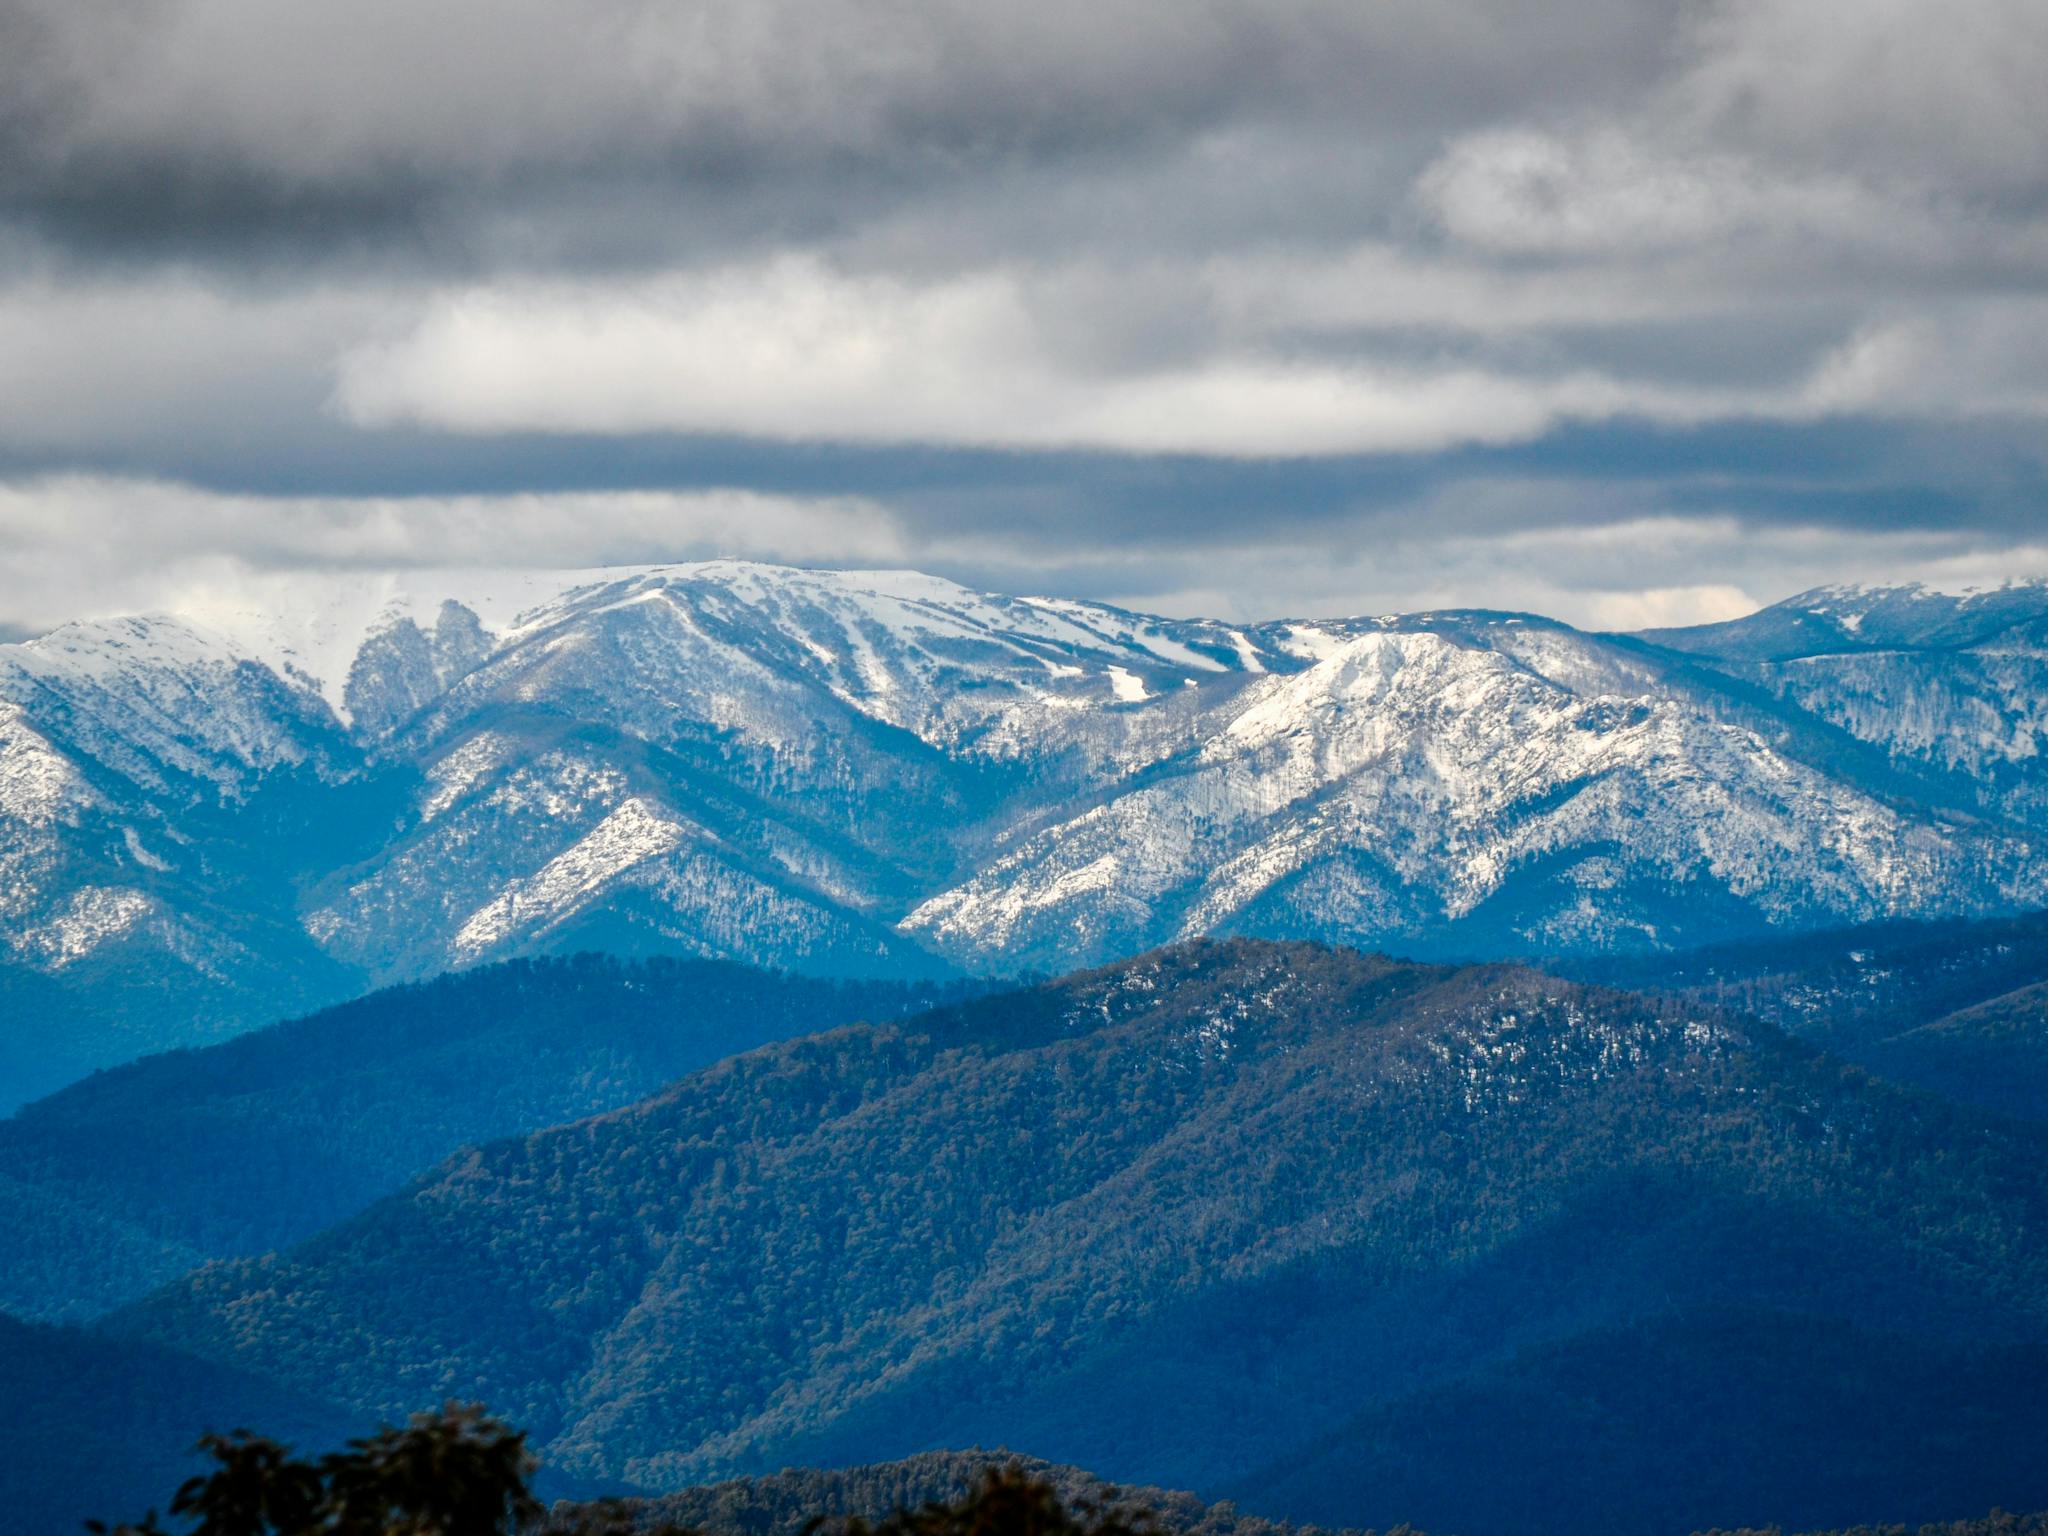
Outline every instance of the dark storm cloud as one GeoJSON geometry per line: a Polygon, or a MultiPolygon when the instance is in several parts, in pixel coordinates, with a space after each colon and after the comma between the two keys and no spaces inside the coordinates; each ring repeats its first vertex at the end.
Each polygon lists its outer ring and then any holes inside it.
{"type": "Polygon", "coordinates": [[[1654,62],[1668,10],[1597,0],[1545,17],[1497,0],[1259,5],[1242,0],[1048,0],[1026,7],[953,0],[705,0],[676,4],[639,0],[365,0],[345,7],[244,0],[142,0],[117,7],[12,0],[0,26],[0,138],[9,147],[0,194],[15,213],[86,246],[157,242],[225,251],[290,236],[316,241],[406,227],[513,248],[521,225],[597,191],[705,208],[731,199],[768,218],[782,185],[792,207],[842,201],[839,215],[1018,165],[1084,162],[1157,151],[1238,123],[1300,124],[1333,150],[1358,137],[1427,141],[1502,103],[1600,99],[1628,89],[1654,62]]]}

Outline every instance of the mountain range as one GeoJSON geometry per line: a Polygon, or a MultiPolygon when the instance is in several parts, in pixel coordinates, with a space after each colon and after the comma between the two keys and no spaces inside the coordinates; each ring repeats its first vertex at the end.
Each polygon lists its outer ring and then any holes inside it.
{"type": "Polygon", "coordinates": [[[1821,589],[1725,626],[1595,635],[1531,615],[1464,611],[1240,625],[977,592],[916,573],[809,571],[725,561],[594,573],[323,578],[261,603],[76,623],[0,655],[0,1378],[0,1411],[36,1420],[0,1508],[68,1511],[100,1462],[122,1457],[126,1489],[170,1484],[182,1444],[226,1413],[317,1440],[459,1396],[531,1428],[556,1492],[624,1492],[764,1530],[816,1499],[864,1510],[887,1488],[952,1487],[992,1445],[1024,1448],[1065,1485],[1144,1484],[1188,1531],[1418,1525],[1475,1536],[1668,1536],[1712,1525],[1829,1525],[2048,1505],[2048,1163],[2048,590],[1821,589]]]}
{"type": "Polygon", "coordinates": [[[1677,955],[1585,957],[1559,966],[1569,975],[1756,1017],[1886,1077],[2017,1118],[2048,1121],[2048,914],[1965,923],[1880,924],[1833,932],[1715,945],[1677,955]]]}
{"type": "MultiPolygon", "coordinates": [[[[309,1238],[426,1172],[457,1149],[623,1107],[712,1062],[775,1040],[912,1014],[994,989],[993,984],[838,980],[752,970],[729,962],[581,956],[510,961],[394,988],[206,1047],[174,1050],[94,1074],[0,1121],[0,1309],[37,1320],[89,1320],[213,1259],[259,1255],[309,1238]]],[[[1662,955],[1582,958],[1577,975],[1700,1009],[1760,1018],[1897,1083],[2021,1119],[2048,1120],[2048,914],[1962,923],[1879,925],[1662,955]]]]}
{"type": "Polygon", "coordinates": [[[664,1489],[792,1465],[872,1463],[927,1448],[1008,1444],[1115,1479],[1234,1497],[1262,1513],[1346,1525],[1416,1524],[1471,1533],[1670,1532],[1781,1519],[1813,1525],[2048,1503],[2038,1448],[2048,1429],[2048,1130],[1891,1084],[1732,1012],[1562,980],[1513,965],[1439,967],[1290,942],[1195,942],[1049,983],[771,1044],[705,1067],[640,1102],[562,1126],[462,1150],[410,1186],[281,1253],[214,1261],[100,1321],[99,1335],[257,1375],[365,1418],[474,1395],[532,1428],[551,1467],[588,1484],[664,1489]]]}
{"type": "Polygon", "coordinates": [[[1879,919],[1989,916],[2047,901],[2048,586],[2022,585],[1957,597],[1916,588],[1815,591],[1733,624],[1629,636],[1588,634],[1530,615],[1462,611],[1248,625],[1160,618],[1077,601],[989,596],[917,573],[813,571],[722,561],[586,573],[329,578],[265,603],[78,623],[0,650],[0,987],[13,1005],[0,1039],[0,1110],[103,1066],[485,961],[579,950],[695,954],[828,974],[908,977],[1067,970],[1208,932],[1319,939],[1444,958],[1655,951],[1879,919]]]}

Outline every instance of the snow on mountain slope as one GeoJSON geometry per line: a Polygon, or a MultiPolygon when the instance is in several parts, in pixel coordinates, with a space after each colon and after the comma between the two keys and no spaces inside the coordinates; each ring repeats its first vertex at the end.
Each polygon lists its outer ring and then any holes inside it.
{"type": "Polygon", "coordinates": [[[2015,627],[2039,622],[2048,612],[2048,578],[2030,578],[1993,588],[1963,588],[1951,591],[1920,583],[1893,586],[1839,585],[1812,589],[1740,619],[1687,629],[1646,632],[1645,638],[1673,647],[1743,664],[1853,651],[1954,649],[1984,642],[2015,627]]]}
{"type": "MultiPolygon", "coordinates": [[[[1028,752],[1050,719],[1071,733],[1075,710],[1132,701],[1134,683],[1152,693],[1183,686],[1186,679],[1244,672],[1260,658],[1219,625],[1145,618],[1094,605],[988,596],[911,572],[814,572],[731,561],[624,572],[531,610],[470,687],[539,693],[552,686],[604,687],[651,732],[683,718],[777,746],[799,745],[807,733],[811,697],[821,691],[869,720],[909,732],[933,747],[999,756],[1028,752]],[[645,676],[637,679],[593,677],[577,665],[579,652],[608,644],[645,676]]],[[[1109,738],[1129,734],[1129,727],[1105,726],[1109,738]]]]}
{"type": "Polygon", "coordinates": [[[174,616],[152,615],[68,625],[42,638],[0,648],[0,698],[18,706],[43,735],[75,759],[89,761],[148,792],[165,793],[180,779],[205,781],[223,793],[236,794],[264,773],[321,757],[328,723],[305,692],[248,657],[224,636],[174,616]]]}
{"type": "Polygon", "coordinates": [[[1703,656],[1911,767],[1946,778],[1987,814],[2041,828],[2048,825],[2048,788],[2036,768],[2048,751],[2048,582],[2030,580],[1997,589],[1945,593],[1917,585],[1903,588],[1833,587],[1804,593],[1748,619],[1689,631],[1664,632],[1650,638],[1703,656]]]}
{"type": "Polygon", "coordinates": [[[283,998],[268,978],[217,1009],[157,985],[170,969],[202,989],[243,970],[333,991],[559,946],[676,949],[822,970],[1063,967],[1185,934],[1225,928],[1464,953],[1673,944],[1776,926],[1989,911],[2045,900],[2048,588],[1964,599],[1922,592],[1813,595],[1733,625],[1635,638],[1592,636],[1530,615],[1452,612],[1238,626],[1157,618],[1073,600],[986,595],[916,572],[834,572],[716,561],[607,571],[292,579],[263,602],[76,624],[0,655],[0,957],[75,979],[83,1007],[141,1019],[122,1039],[258,1021],[283,998]]]}
{"type": "Polygon", "coordinates": [[[95,951],[110,940],[129,933],[152,912],[153,902],[139,890],[85,885],[73,892],[62,910],[48,924],[25,933],[23,947],[44,959],[51,970],[57,970],[95,951]]]}
{"type": "Polygon", "coordinates": [[[1242,926],[1334,938],[1353,931],[1416,940],[1474,918],[1531,871],[1557,889],[1542,908],[1518,915],[1494,942],[1555,949],[1700,938],[1697,915],[1744,907],[1768,923],[1857,919],[1914,910],[1989,876],[1984,908],[2048,899],[2048,884],[2024,847],[1912,822],[1878,801],[1781,755],[1760,737],[1674,698],[1577,695],[1503,656],[1426,633],[1369,633],[1345,642],[1305,672],[1265,683],[1200,751],[1141,787],[1038,833],[991,868],[920,905],[905,924],[970,964],[1001,954],[1097,958],[1177,937],[1242,926]]]}
{"type": "Polygon", "coordinates": [[[74,765],[51,747],[51,743],[28,724],[24,709],[16,703],[0,703],[0,816],[19,827],[47,828],[65,815],[95,806],[99,800],[74,765]]]}
{"type": "Polygon", "coordinates": [[[2000,766],[2032,763],[2048,752],[2048,647],[2013,638],[1956,652],[1930,654],[1889,652],[1800,658],[1770,669],[1773,688],[1799,705],[1837,723],[1858,738],[1965,774],[1982,775],[2000,766]]]}
{"type": "MultiPolygon", "coordinates": [[[[826,953],[885,958],[908,947],[888,931],[916,894],[960,864],[959,842],[989,837],[991,815],[1131,772],[1200,740],[1202,707],[1188,678],[1234,688],[1257,645],[1218,626],[1149,619],[1087,604],[988,597],[914,572],[837,573],[715,562],[560,578],[495,639],[493,651],[370,748],[377,759],[421,770],[413,824],[344,885],[313,881],[305,926],[330,952],[380,979],[475,959],[560,928],[556,922],[504,922],[574,862],[602,822],[629,804],[668,805],[695,830],[665,856],[607,870],[592,889],[631,901],[642,923],[680,943],[705,924],[731,929],[713,910],[774,909],[782,933],[727,933],[710,951],[813,962],[826,953]],[[1141,676],[1166,707],[1126,709],[1141,676]],[[600,747],[567,723],[599,726],[616,738],[600,747]]],[[[351,691],[390,636],[416,630],[423,603],[371,635],[351,667],[351,691]]],[[[358,737],[371,715],[355,709],[358,737]]]]}
{"type": "Polygon", "coordinates": [[[531,876],[512,882],[490,902],[469,916],[455,936],[453,949],[458,957],[469,960],[488,952],[521,929],[536,930],[557,924],[608,883],[649,860],[670,852],[691,835],[691,828],[663,814],[639,798],[627,799],[584,837],[531,876]]]}
{"type": "MultiPolygon", "coordinates": [[[[169,863],[152,850],[134,824],[122,820],[120,804],[92,782],[92,775],[29,722],[30,710],[21,703],[0,701],[0,962],[25,963],[50,972],[63,971],[102,948],[149,928],[186,948],[174,911],[130,881],[169,869],[169,863]]],[[[34,689],[22,692],[60,717],[67,712],[49,707],[58,690],[39,697],[34,689]]],[[[156,723],[144,715],[135,722],[145,735],[156,723]]]]}
{"type": "Polygon", "coordinates": [[[56,914],[48,910],[52,896],[60,893],[68,843],[75,839],[81,823],[101,809],[102,803],[78,769],[26,721],[24,710],[17,704],[0,702],[0,938],[16,955],[44,953],[44,933],[56,914]]]}
{"type": "Polygon", "coordinates": [[[365,646],[375,637],[407,624],[431,632],[451,603],[470,613],[481,629],[496,635],[515,634],[522,616],[605,574],[555,571],[425,570],[407,572],[277,576],[258,581],[245,590],[201,604],[190,617],[225,638],[237,653],[318,694],[342,722],[353,723],[348,694],[351,675],[365,646]]]}
{"type": "MultiPolygon", "coordinates": [[[[257,596],[207,604],[192,620],[225,639],[231,650],[318,694],[344,723],[355,723],[348,687],[370,640],[409,625],[431,635],[452,606],[467,613],[501,653],[566,624],[634,604],[668,602],[706,625],[705,641],[714,646],[744,633],[806,653],[815,674],[875,717],[915,729],[903,715],[927,699],[940,673],[1062,682],[1082,677],[1067,659],[1076,655],[1145,668],[1213,672],[1262,666],[1257,649],[1243,635],[1213,624],[1155,619],[1086,603],[986,595],[913,571],[818,571],[724,560],[677,565],[546,572],[429,571],[395,575],[279,578],[256,587],[257,596]]],[[[1105,677],[1094,691],[1112,696],[1105,677]]]]}

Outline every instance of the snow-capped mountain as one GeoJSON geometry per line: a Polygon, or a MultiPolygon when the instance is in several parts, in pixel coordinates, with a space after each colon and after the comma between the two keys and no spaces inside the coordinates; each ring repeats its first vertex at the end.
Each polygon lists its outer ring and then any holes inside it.
{"type": "Polygon", "coordinates": [[[81,623],[0,653],[0,963],[43,1024],[12,1023],[0,1049],[0,1101],[89,1065],[243,1025],[364,987],[538,949],[681,950],[833,972],[1066,967],[1204,931],[1310,936],[1440,953],[1577,951],[1681,944],[1766,928],[2005,910],[2047,900],[2048,589],[2023,586],[1961,599],[1909,589],[1813,593],[1730,626],[1634,637],[1589,635],[1533,616],[1465,612],[1246,627],[1155,618],[1082,602],[983,595],[919,573],[813,571],[727,562],[553,575],[451,573],[309,582],[269,605],[81,623]]]}

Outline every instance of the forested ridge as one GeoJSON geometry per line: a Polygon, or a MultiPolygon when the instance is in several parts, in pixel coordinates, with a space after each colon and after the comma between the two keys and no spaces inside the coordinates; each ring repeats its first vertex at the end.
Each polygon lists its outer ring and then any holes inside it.
{"type": "Polygon", "coordinates": [[[2048,983],[2038,983],[2011,991],[1875,1041],[1857,1051],[1857,1059],[1875,1072],[1896,1080],[1910,1082],[1960,1102],[1972,1103],[2023,1119],[2048,1120],[2048,983]]]}
{"type": "MultiPolygon", "coordinates": [[[[1082,1469],[1000,1451],[929,1452],[893,1462],[834,1469],[799,1469],[701,1486],[624,1506],[637,1526],[678,1525],[711,1536],[802,1536],[819,1521],[827,1533],[849,1518],[876,1522],[897,1509],[952,1503],[967,1497],[990,1468],[1009,1468],[1051,1486],[1065,1502],[1143,1512],[1165,1536],[1376,1536],[1369,1530],[1277,1521],[1249,1512],[1230,1500],[1206,1501],[1184,1491],[1109,1483],[1082,1469]]],[[[2048,1513],[2018,1514],[1997,1509],[1981,1517],[1923,1522],[1877,1522],[1828,1530],[1807,1530],[1781,1523],[1706,1530],[1703,1536],[1893,1536],[2048,1536],[2048,1513]]],[[[1389,1536],[1427,1536],[1427,1530],[1404,1524],[1392,1528],[1389,1536]]],[[[1499,1481],[1477,1467],[1474,1481],[1499,1481]]]]}
{"type": "MultiPolygon", "coordinates": [[[[1730,1412],[1701,1426],[1649,1528],[1619,1485],[1516,1522],[1516,1531],[1669,1531],[1776,1516],[1773,1461],[1741,1483],[1749,1440],[1768,1431],[1789,1457],[1847,1466],[1834,1425],[1860,1399],[1856,1376],[1818,1376],[1794,1420],[1711,1379],[1727,1316],[1763,1332],[1813,1325],[1833,1353],[1898,1389],[1895,1471],[1957,1494],[1944,1508],[2048,1502],[2037,1471],[1980,1454],[2048,1429],[2039,1392],[2011,1391],[1983,1403],[1970,1445],[1935,1435],[1937,1407],[1906,1389],[2006,1347],[2021,1362],[2048,1337],[2048,1202],[2039,1179],[2048,1133],[1905,1094],[1757,1024],[1503,967],[1436,969],[1299,944],[1200,942],[1033,989],[773,1045],[705,1069],[631,1108],[463,1153],[414,1188],[280,1257],[215,1264],[110,1320],[111,1327],[326,1389],[359,1411],[398,1413],[451,1393],[484,1398],[532,1428],[549,1462],[581,1477],[678,1488],[722,1473],[879,1460],[924,1446],[1007,1443],[1127,1481],[1240,1493],[1249,1508],[1332,1523],[1394,1523],[1420,1513],[1340,1505],[1341,1477],[1308,1488],[1298,1470],[1333,1431],[1441,1389],[1543,1402],[1565,1357],[1580,1394],[1627,1396],[1646,1356],[1634,1324],[1653,1321],[1656,1371],[1721,1390],[1730,1412]]],[[[1454,1509],[1474,1457],[1541,1475],[1448,1415],[1413,1503],[1454,1509]]],[[[1616,1465],[1653,1454],[1657,1421],[1615,1416],[1616,1465]]],[[[1920,1512],[1853,1501],[1816,1505],[1812,1523],[1920,1512]]],[[[1468,1536],[1510,1529],[1469,1503],[1468,1536]]]]}
{"type": "Polygon", "coordinates": [[[864,1019],[891,1018],[986,989],[986,985],[806,978],[717,961],[581,957],[513,961],[386,991],[206,1048],[173,1051],[96,1074],[0,1122],[0,1307],[31,1317],[89,1317],[214,1257],[264,1252],[305,1238],[391,1192],[463,1145],[556,1124],[628,1103],[711,1061],[764,1043],[864,1019]]]}
{"type": "Polygon", "coordinates": [[[1878,924],[1831,933],[1718,945],[1673,955],[1555,962],[1567,973],[1764,1019],[1885,1077],[1963,1104],[2026,1120],[2048,1121],[2048,914],[2036,913],[1971,922],[1878,924]]]}
{"type": "Polygon", "coordinates": [[[1833,931],[1728,942],[1678,952],[1604,957],[1555,957],[1543,963],[1564,974],[1649,994],[1675,997],[1759,1018],[1852,1059],[1881,1041],[2048,980],[2048,912],[1971,921],[1883,923],[1833,931]]]}

